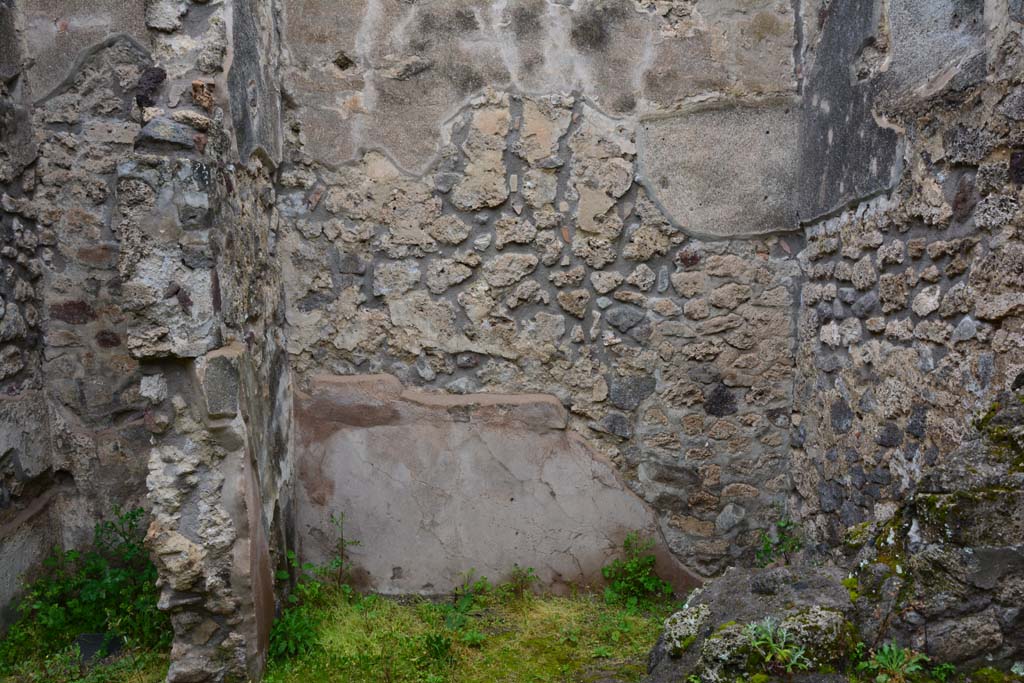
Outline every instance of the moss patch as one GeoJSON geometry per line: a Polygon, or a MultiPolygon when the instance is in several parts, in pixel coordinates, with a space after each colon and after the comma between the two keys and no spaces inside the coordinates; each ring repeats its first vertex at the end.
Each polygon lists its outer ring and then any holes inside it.
{"type": "MultiPolygon", "coordinates": [[[[1000,418],[1000,414],[1008,407],[997,401],[993,403],[985,413],[974,421],[974,426],[982,435],[990,445],[990,454],[997,461],[1009,464],[1011,473],[1024,471],[1024,436],[1014,432],[1012,425],[1007,423],[1005,417],[1000,418]]],[[[1024,404],[1024,394],[1017,398],[1018,402],[1024,404]]]]}
{"type": "Polygon", "coordinates": [[[1024,680],[1024,677],[1002,671],[993,667],[983,667],[967,675],[966,680],[967,683],[1019,683],[1024,680]]]}
{"type": "Polygon", "coordinates": [[[914,498],[913,513],[926,531],[944,540],[960,543],[1000,545],[1003,541],[999,536],[1000,526],[978,522],[998,518],[1009,514],[1021,494],[1019,490],[998,486],[957,491],[943,494],[919,494],[914,498]]]}
{"type": "Polygon", "coordinates": [[[860,596],[860,583],[858,577],[853,576],[843,579],[842,582],[843,586],[847,588],[851,602],[855,603],[860,596]]]}
{"type": "Polygon", "coordinates": [[[681,653],[686,651],[696,640],[697,636],[695,635],[691,635],[681,641],[679,645],[679,652],[681,653]]]}
{"type": "Polygon", "coordinates": [[[845,546],[851,550],[858,550],[869,540],[870,536],[871,522],[863,522],[847,528],[843,540],[845,546]]]}

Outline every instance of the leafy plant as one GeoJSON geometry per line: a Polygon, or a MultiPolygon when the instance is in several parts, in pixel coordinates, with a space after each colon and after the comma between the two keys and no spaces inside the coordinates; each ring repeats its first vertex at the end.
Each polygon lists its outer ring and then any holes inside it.
{"type": "Polygon", "coordinates": [[[625,558],[616,559],[602,568],[602,574],[608,583],[604,593],[607,604],[618,604],[633,608],[645,607],[656,601],[668,599],[672,594],[671,585],[659,577],[654,571],[655,557],[649,552],[654,546],[654,540],[642,539],[635,531],[626,535],[623,545],[625,558]]]}
{"type": "Polygon", "coordinates": [[[853,647],[850,653],[850,660],[855,666],[859,666],[863,662],[867,660],[869,654],[867,646],[864,642],[858,641],[853,647]]]}
{"type": "Polygon", "coordinates": [[[342,512],[331,516],[331,522],[336,531],[336,539],[334,547],[334,554],[331,559],[326,565],[316,568],[317,573],[321,575],[333,575],[335,586],[339,588],[346,585],[351,577],[351,565],[349,557],[349,549],[361,545],[361,541],[354,539],[347,539],[345,533],[345,514],[342,512]]]}
{"type": "Polygon", "coordinates": [[[611,613],[602,615],[597,624],[597,631],[601,638],[612,643],[617,643],[630,634],[633,628],[630,621],[624,614],[619,614],[611,613]]]}
{"type": "Polygon", "coordinates": [[[332,558],[323,566],[301,561],[295,552],[290,550],[285,555],[286,566],[276,572],[276,578],[281,581],[290,581],[294,576],[295,584],[287,599],[289,606],[285,608],[272,625],[268,653],[271,659],[289,659],[309,653],[317,645],[319,620],[313,608],[328,602],[333,595],[339,595],[347,601],[355,598],[355,593],[346,582],[350,574],[348,548],[361,544],[358,540],[346,539],[343,513],[332,515],[331,520],[337,534],[332,558]]]}
{"type": "Polygon", "coordinates": [[[478,608],[483,606],[487,596],[493,591],[493,587],[486,576],[476,576],[475,569],[470,569],[464,574],[462,584],[454,591],[454,605],[457,612],[466,615],[478,608]]]}
{"type": "Polygon", "coordinates": [[[872,651],[872,656],[858,665],[858,671],[867,671],[875,675],[875,683],[905,683],[910,675],[922,672],[924,668],[924,664],[930,661],[928,657],[909,648],[905,648],[894,642],[884,643],[879,649],[872,651]]]}
{"type": "Polygon", "coordinates": [[[749,624],[745,633],[749,646],[766,672],[772,675],[791,674],[798,670],[807,670],[810,665],[803,648],[791,640],[787,630],[769,617],[762,621],[749,624]]]}
{"type": "Polygon", "coordinates": [[[508,581],[506,585],[516,599],[522,599],[527,593],[531,591],[539,579],[537,576],[533,567],[521,568],[518,564],[514,564],[513,568],[508,581]]]}
{"type": "Polygon", "coordinates": [[[454,591],[452,603],[442,607],[444,615],[445,627],[451,630],[461,630],[468,625],[471,614],[482,607],[493,588],[486,577],[475,577],[475,570],[471,569],[464,575],[462,585],[454,591]]]}
{"type": "Polygon", "coordinates": [[[424,648],[429,658],[438,663],[449,664],[453,660],[452,641],[450,637],[442,633],[429,633],[424,636],[424,648]]]}
{"type": "Polygon", "coordinates": [[[581,630],[576,627],[563,627],[560,633],[559,641],[563,644],[575,647],[579,645],[581,637],[581,630]]]}
{"type": "Polygon", "coordinates": [[[941,683],[945,683],[956,671],[956,667],[952,664],[948,662],[944,662],[931,668],[930,673],[931,677],[941,683]]]}
{"type": "Polygon", "coordinates": [[[474,629],[466,630],[461,636],[460,639],[462,643],[470,647],[477,648],[481,647],[486,642],[486,635],[481,632],[474,629]]]}
{"type": "Polygon", "coordinates": [[[21,660],[35,661],[51,656],[60,659],[81,633],[101,633],[125,639],[131,646],[161,648],[169,645],[172,633],[167,615],[158,610],[157,572],[144,546],[143,508],[125,511],[115,506],[113,519],[98,523],[95,527],[92,547],[86,551],[65,550],[57,546],[44,562],[42,573],[25,586],[26,594],[18,607],[20,616],[0,645],[0,675],[7,673],[21,660]]]}
{"type": "Polygon", "coordinates": [[[310,612],[309,608],[303,605],[298,605],[285,609],[279,618],[273,623],[270,634],[269,655],[272,659],[282,659],[294,657],[308,653],[314,648],[318,640],[317,629],[317,622],[310,612]]]}
{"type": "MultiPolygon", "coordinates": [[[[295,582],[293,589],[287,596],[287,600],[290,605],[317,605],[326,599],[329,587],[320,579],[326,573],[324,569],[327,565],[321,566],[306,562],[301,562],[294,551],[288,550],[285,555],[286,566],[291,567],[291,571],[287,569],[281,569],[276,572],[276,578],[280,581],[288,582],[294,574],[295,582]]],[[[349,595],[349,591],[341,590],[345,595],[349,595]]],[[[342,589],[348,587],[343,585],[342,589]]]]}
{"type": "Polygon", "coordinates": [[[802,547],[802,542],[799,536],[797,526],[793,521],[784,518],[775,523],[774,536],[766,531],[761,529],[759,541],[760,545],[755,552],[755,562],[758,567],[765,567],[782,557],[787,565],[790,560],[790,556],[802,547]]]}

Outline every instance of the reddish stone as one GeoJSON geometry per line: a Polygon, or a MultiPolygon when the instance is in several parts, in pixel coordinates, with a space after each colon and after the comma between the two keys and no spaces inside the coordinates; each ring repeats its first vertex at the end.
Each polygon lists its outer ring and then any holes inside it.
{"type": "Polygon", "coordinates": [[[83,301],[67,301],[50,306],[49,312],[51,317],[73,325],[79,325],[95,320],[96,316],[95,312],[89,304],[83,301]]]}

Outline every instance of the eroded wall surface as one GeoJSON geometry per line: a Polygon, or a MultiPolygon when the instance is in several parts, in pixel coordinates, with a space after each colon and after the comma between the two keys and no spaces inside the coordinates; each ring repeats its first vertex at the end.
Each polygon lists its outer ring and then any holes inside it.
{"type": "Polygon", "coordinates": [[[555,394],[569,410],[569,425],[618,465],[632,488],[658,510],[661,528],[678,558],[705,577],[750,559],[758,532],[787,514],[800,520],[809,555],[868,570],[864,585],[891,598],[864,627],[877,636],[895,633],[938,656],[965,662],[972,654],[954,649],[961,635],[977,639],[980,652],[1005,659],[1018,649],[1019,614],[1012,606],[1018,580],[1018,529],[969,541],[988,514],[1015,515],[1020,480],[1011,457],[993,458],[976,421],[1011,392],[1020,374],[1018,252],[1020,212],[1020,19],[1000,3],[866,1],[730,6],[719,3],[360,3],[337,15],[314,2],[286,2],[288,161],[281,176],[289,348],[302,388],[318,373],[390,372],[407,384],[455,393],[528,391],[555,394]],[[998,497],[1003,507],[978,505],[952,544],[919,496],[936,495],[950,505],[965,491],[998,497]],[[943,556],[943,577],[961,576],[953,595],[923,577],[943,556]],[[891,531],[907,552],[899,561],[878,552],[891,531]],[[735,49],[758,58],[757,65],[730,57],[735,49]],[[1006,492],[979,492],[1000,480],[1006,492]]]}
{"type": "Polygon", "coordinates": [[[1006,13],[999,3],[935,3],[919,11],[897,2],[862,26],[876,39],[866,42],[850,35],[852,5],[833,4],[825,16],[810,71],[804,115],[821,129],[804,139],[802,158],[821,154],[822,160],[803,169],[821,173],[801,188],[803,205],[833,214],[807,227],[807,247],[799,256],[807,280],[801,287],[792,460],[794,509],[822,553],[851,568],[862,611],[861,633],[868,639],[896,635],[939,660],[979,666],[991,660],[1009,663],[1022,652],[1021,589],[1024,584],[1021,519],[1024,441],[1018,424],[1024,378],[1024,209],[1024,108],[1021,16],[1006,13]],[[873,115],[853,130],[840,124],[845,116],[865,106],[873,115]],[[886,159],[898,145],[901,170],[895,183],[886,159]],[[814,74],[838,74],[825,88],[815,83],[814,74]],[[860,196],[853,207],[828,187],[860,196]],[[863,144],[848,144],[851,133],[863,144]]]}
{"type": "Polygon", "coordinates": [[[61,511],[63,495],[67,493],[67,478],[52,466],[50,431],[42,370],[43,359],[40,321],[44,259],[55,238],[35,221],[9,214],[8,207],[34,187],[31,179],[26,182],[21,175],[37,156],[37,143],[34,135],[30,88],[24,76],[22,50],[16,38],[20,19],[9,3],[0,4],[0,138],[0,188],[3,198],[1,219],[3,280],[0,286],[0,401],[0,548],[0,620],[5,621],[15,616],[11,600],[20,590],[17,577],[34,567],[62,536],[61,511]]]}
{"type": "MultiPolygon", "coordinates": [[[[475,406],[475,394],[543,394],[566,410],[558,434],[576,463],[616,467],[617,499],[663,537],[677,562],[702,578],[751,561],[760,531],[791,515],[804,529],[807,559],[853,568],[866,593],[885,600],[865,608],[864,632],[897,636],[941,658],[969,662],[976,652],[1007,662],[1020,651],[1021,528],[991,521],[1020,517],[1020,436],[1014,411],[1022,369],[1022,16],[1016,2],[747,0],[270,1],[245,2],[0,0],[0,228],[3,233],[0,343],[0,603],[10,605],[20,572],[36,564],[53,542],[79,545],[111,506],[146,500],[154,518],[149,537],[176,635],[169,681],[217,681],[259,676],[275,600],[271,576],[283,550],[297,544],[322,554],[330,511],[346,512],[374,530],[374,501],[346,493],[347,478],[377,464],[374,449],[344,424],[325,431],[308,401],[324,376],[390,374],[423,402],[475,406]],[[298,497],[322,507],[296,511],[290,483],[314,458],[293,459],[291,443],[339,459],[332,495],[317,503],[308,477],[298,497]],[[292,433],[293,393],[303,426],[292,433]]],[[[453,418],[426,460],[442,464],[469,427],[453,418]]],[[[381,554],[376,560],[388,576],[409,563],[381,554]]]]}
{"type": "Polygon", "coordinates": [[[628,475],[629,485],[658,511],[660,525],[675,555],[701,575],[711,576],[730,562],[750,561],[756,530],[778,516],[789,486],[785,465],[794,368],[792,324],[798,285],[800,236],[775,236],[796,229],[797,33],[790,3],[354,3],[337,12],[336,3],[285,3],[287,160],[281,175],[282,241],[289,349],[301,387],[312,375],[387,372],[409,385],[460,394],[533,392],[556,395],[569,410],[571,426],[628,475]]]}
{"type": "Polygon", "coordinates": [[[25,1],[0,4],[3,155],[0,159],[4,241],[3,449],[0,453],[0,601],[6,608],[54,542],[73,548],[91,541],[92,525],[122,507],[142,505],[151,513],[147,541],[160,572],[160,607],[169,611],[175,632],[169,681],[244,680],[260,674],[275,605],[273,569],[289,540],[291,383],[282,332],[281,287],[272,247],[278,218],[274,207],[276,108],[261,105],[258,117],[247,105],[276,97],[276,44],[252,36],[273,36],[271,5],[237,7],[176,2],[60,3],[25,1]]]}

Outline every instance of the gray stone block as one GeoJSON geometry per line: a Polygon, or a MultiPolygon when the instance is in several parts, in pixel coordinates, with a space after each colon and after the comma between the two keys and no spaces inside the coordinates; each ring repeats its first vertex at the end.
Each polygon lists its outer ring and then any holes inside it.
{"type": "Polygon", "coordinates": [[[729,106],[692,112],[674,117],[646,121],[638,131],[638,154],[640,173],[647,189],[677,224],[691,233],[716,237],[755,235],[796,229],[797,106],[788,100],[755,106],[729,106]]]}
{"type": "Polygon", "coordinates": [[[145,125],[140,132],[136,142],[163,143],[187,149],[195,149],[197,131],[189,126],[163,118],[155,118],[145,125]]]}
{"type": "Polygon", "coordinates": [[[737,413],[737,401],[735,396],[723,383],[718,383],[706,394],[704,402],[704,411],[710,415],[721,417],[737,413]]]}
{"type": "MultiPolygon", "coordinates": [[[[890,64],[880,78],[886,97],[906,97],[927,91],[929,82],[938,76],[944,77],[947,71],[971,74],[974,56],[984,51],[984,2],[969,0],[889,0],[887,22],[890,35],[890,64]]],[[[985,77],[983,72],[973,77],[985,77]]]]}
{"type": "Polygon", "coordinates": [[[656,380],[652,377],[635,377],[614,377],[609,384],[609,400],[616,407],[622,410],[635,410],[641,402],[653,393],[656,386],[656,380]]]}
{"type": "Polygon", "coordinates": [[[626,332],[634,327],[647,316],[643,310],[629,306],[617,306],[608,310],[606,317],[607,322],[621,332],[626,332]]]}
{"type": "Polygon", "coordinates": [[[209,416],[215,418],[223,418],[234,417],[238,411],[239,375],[233,358],[225,356],[215,356],[207,359],[202,378],[202,387],[209,416]]]}
{"type": "Polygon", "coordinates": [[[842,434],[848,432],[852,427],[854,415],[847,402],[843,399],[839,399],[832,404],[830,411],[830,419],[833,430],[838,434],[842,434]]]}

